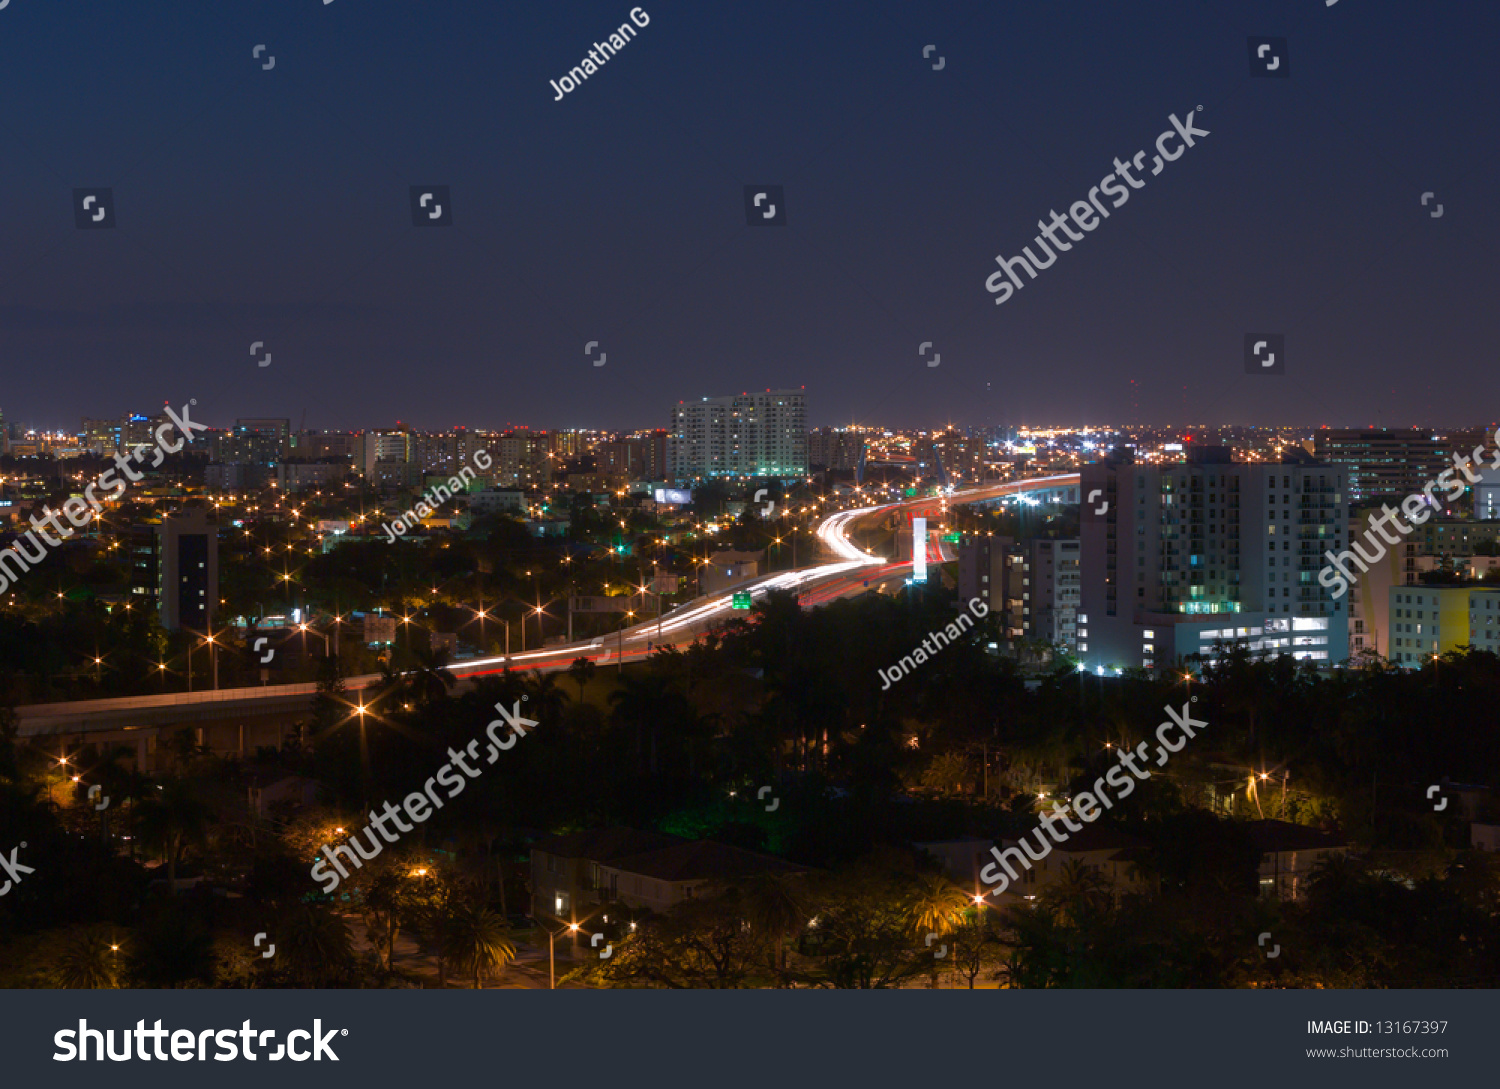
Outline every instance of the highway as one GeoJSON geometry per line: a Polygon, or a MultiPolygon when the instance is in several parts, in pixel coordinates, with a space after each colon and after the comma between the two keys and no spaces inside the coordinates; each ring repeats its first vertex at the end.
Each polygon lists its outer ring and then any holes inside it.
{"type": "MultiPolygon", "coordinates": [[[[908,516],[941,517],[942,507],[994,500],[1006,496],[1078,486],[1077,473],[968,488],[937,499],[929,497],[839,511],[825,518],[815,533],[829,558],[790,571],[761,576],[722,593],[700,597],[652,619],[604,636],[512,655],[454,662],[448,667],[461,682],[509,670],[563,671],[580,656],[604,666],[645,660],[660,645],[689,646],[702,632],[732,616],[734,592],[749,592],[753,599],[774,590],[796,590],[804,608],[817,607],[838,599],[880,589],[884,584],[905,581],[912,564],[866,554],[848,537],[857,522],[899,511],[908,516]]],[[[311,683],[231,689],[18,706],[19,736],[86,733],[101,730],[129,730],[210,720],[231,720],[239,715],[304,714],[316,690],[311,683]]],[[[350,705],[362,705],[361,694],[380,684],[379,673],[345,679],[350,705]]],[[[935,565],[953,559],[938,540],[928,540],[928,564],[935,565]]]]}

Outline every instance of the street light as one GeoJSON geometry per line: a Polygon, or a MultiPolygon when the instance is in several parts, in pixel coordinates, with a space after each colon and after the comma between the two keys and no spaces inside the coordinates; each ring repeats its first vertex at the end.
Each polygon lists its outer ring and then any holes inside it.
{"type": "Polygon", "coordinates": [[[576,923],[570,923],[562,930],[554,931],[549,927],[544,927],[547,931],[549,938],[549,989],[555,989],[556,985],[555,976],[555,939],[558,934],[565,933],[577,933],[581,927],[576,923]]]}

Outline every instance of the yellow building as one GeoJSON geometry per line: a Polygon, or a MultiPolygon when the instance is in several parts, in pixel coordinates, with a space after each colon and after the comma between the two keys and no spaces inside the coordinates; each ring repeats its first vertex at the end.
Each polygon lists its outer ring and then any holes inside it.
{"type": "Polygon", "coordinates": [[[1435,654],[1446,654],[1466,645],[1500,653],[1500,587],[1472,583],[1452,586],[1416,585],[1396,585],[1389,588],[1387,658],[1400,665],[1415,669],[1435,654]]]}

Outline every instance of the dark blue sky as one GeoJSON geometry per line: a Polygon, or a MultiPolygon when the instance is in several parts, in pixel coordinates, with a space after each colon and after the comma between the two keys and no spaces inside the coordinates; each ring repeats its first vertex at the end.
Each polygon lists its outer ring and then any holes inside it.
{"type": "Polygon", "coordinates": [[[1399,426],[1488,422],[1497,329],[1496,210],[1499,5],[1468,0],[1122,0],[963,3],[649,0],[650,23],[626,49],[560,103],[549,86],[629,16],[628,2],[320,0],[9,0],[0,22],[0,411],[48,427],[196,398],[207,423],[278,414],[316,426],[665,426],[676,399],[805,385],[813,424],[1266,423],[1399,426]],[[1060,212],[1200,103],[1195,123],[1211,132],[1002,307],[983,288],[998,253],[1017,254],[1052,208],[1060,212]],[[1242,347],[1246,332],[1284,333],[1286,375],[1246,375],[1242,347]],[[414,229],[408,186],[449,185],[455,226],[414,229]],[[1291,78],[1250,79],[1246,36],[1287,37],[1291,78]],[[743,186],[783,185],[789,225],[746,228],[743,186]],[[117,229],[76,230],[73,189],[112,186],[117,229]],[[598,368],[583,353],[592,339],[608,357],[598,368]],[[273,356],[264,369],[248,353],[256,340],[273,356]],[[917,353],[923,340],[942,356],[933,369],[917,353]]]}

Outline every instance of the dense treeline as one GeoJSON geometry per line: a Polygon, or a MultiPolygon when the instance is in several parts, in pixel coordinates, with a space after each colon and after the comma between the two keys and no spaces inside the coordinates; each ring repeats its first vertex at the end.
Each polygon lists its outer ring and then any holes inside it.
{"type": "Polygon", "coordinates": [[[1081,674],[1069,663],[1024,673],[986,622],[890,686],[879,675],[955,618],[957,605],[937,587],[802,609],[792,597],[772,594],[748,619],[624,672],[583,662],[559,675],[501,673],[458,692],[444,658],[406,636],[382,690],[359,711],[343,694],[337,662],[325,658],[319,707],[293,744],[240,763],[209,756],[181,736],[155,781],[133,774],[126,754],[72,749],[68,764],[19,741],[0,746],[0,852],[25,839],[22,862],[37,869],[0,900],[0,959],[12,984],[371,985],[412,978],[397,953],[397,934],[420,934],[463,981],[492,975],[509,958],[506,919],[527,911],[526,844],[544,832],[620,824],[716,840],[794,861],[801,875],[736,884],[722,898],[638,922],[609,963],[589,966],[579,980],[606,986],[896,986],[942,978],[1023,986],[1459,985],[1494,981],[1496,877],[1487,855],[1468,851],[1467,806],[1487,817],[1487,795],[1451,786],[1494,783],[1500,744],[1494,721],[1500,659],[1465,651],[1405,672],[1372,661],[1329,672],[1230,652],[1218,665],[1187,664],[1163,677],[1081,674]],[[1080,869],[1020,910],[1001,912],[942,879],[913,842],[1023,834],[1040,808],[1095,781],[1121,749],[1152,738],[1168,707],[1190,707],[1200,734],[1109,815],[1116,827],[1140,839],[1141,896],[1118,896],[1080,869]],[[443,807],[330,897],[308,875],[320,846],[361,830],[368,812],[413,793],[498,717],[503,706],[538,724],[443,807]],[[1261,900],[1243,818],[1274,817],[1340,833],[1355,850],[1319,874],[1295,906],[1261,900]],[[316,809],[252,814],[246,789],[290,774],[321,787],[316,809]],[[245,946],[272,918],[307,956],[263,965],[245,946]],[[238,892],[231,899],[167,887],[184,872],[238,892]],[[116,799],[102,818],[83,802],[92,783],[116,799]],[[1438,810],[1427,793],[1436,784],[1452,801],[1438,810]]]}

